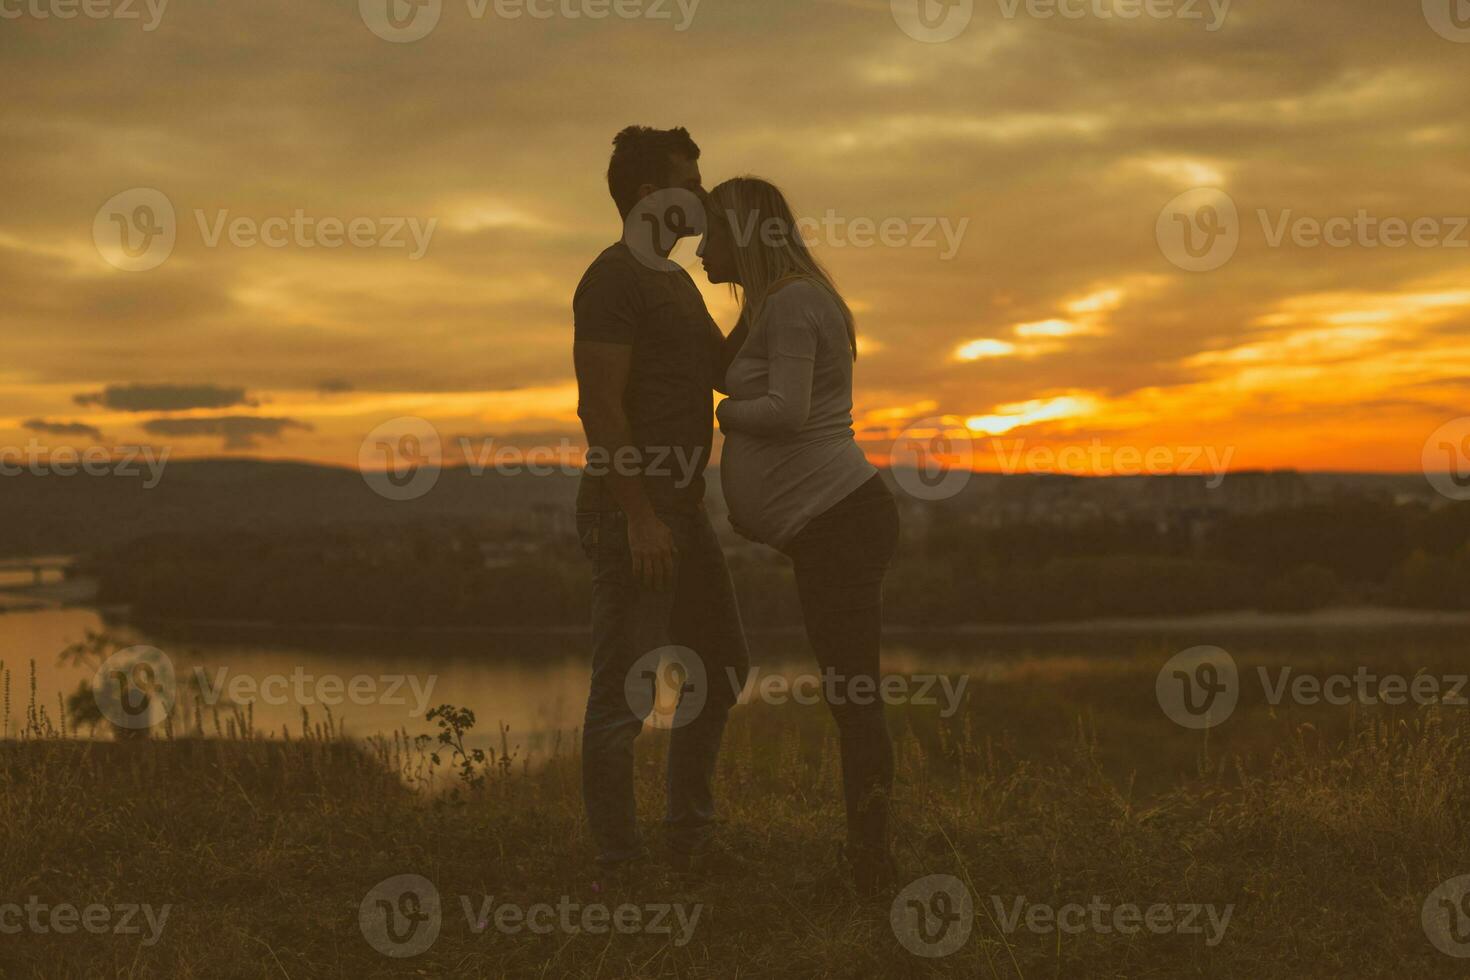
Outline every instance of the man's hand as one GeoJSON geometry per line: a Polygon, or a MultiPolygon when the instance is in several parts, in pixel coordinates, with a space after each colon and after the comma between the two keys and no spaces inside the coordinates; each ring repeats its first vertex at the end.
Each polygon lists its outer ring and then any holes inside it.
{"type": "Polygon", "coordinates": [[[646,587],[658,591],[664,591],[674,584],[674,558],[677,551],[671,530],[657,517],[651,513],[638,519],[628,519],[628,540],[632,558],[633,571],[636,579],[646,587]]]}

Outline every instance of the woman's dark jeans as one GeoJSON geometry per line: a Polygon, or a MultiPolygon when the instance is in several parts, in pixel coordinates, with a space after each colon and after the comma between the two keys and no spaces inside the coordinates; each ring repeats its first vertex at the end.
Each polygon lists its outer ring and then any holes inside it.
{"type": "Polygon", "coordinates": [[[880,693],[880,638],[882,619],[882,582],[897,545],[899,523],[896,505],[880,476],[876,475],[863,486],[814,519],[781,550],[792,559],[808,637],[823,674],[836,674],[835,680],[823,684],[823,691],[838,727],[847,818],[848,854],[855,859],[882,859],[888,854],[888,817],[893,775],[893,754],[880,693]]]}

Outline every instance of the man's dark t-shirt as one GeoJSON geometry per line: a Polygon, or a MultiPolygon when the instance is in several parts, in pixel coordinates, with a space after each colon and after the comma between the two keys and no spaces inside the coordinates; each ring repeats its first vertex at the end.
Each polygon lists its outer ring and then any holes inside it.
{"type": "MultiPolygon", "coordinates": [[[[585,273],[573,297],[575,341],[622,344],[632,347],[630,372],[624,402],[634,447],[642,450],[643,487],[655,509],[694,510],[702,502],[705,491],[703,473],[711,452],[713,423],[713,390],[723,338],[691,277],[682,269],[661,273],[640,262],[621,241],[602,252],[585,273]]],[[[583,472],[576,505],[582,511],[617,511],[618,505],[590,467],[583,472]]]]}

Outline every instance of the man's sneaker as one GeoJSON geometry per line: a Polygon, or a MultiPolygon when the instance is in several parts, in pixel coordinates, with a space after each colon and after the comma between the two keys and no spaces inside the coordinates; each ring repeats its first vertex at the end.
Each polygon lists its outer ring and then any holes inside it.
{"type": "Polygon", "coordinates": [[[751,860],[719,838],[710,838],[692,852],[671,849],[669,853],[670,868],[674,874],[692,878],[715,877],[744,874],[753,868],[751,860]]]}
{"type": "Polygon", "coordinates": [[[594,886],[600,889],[616,889],[635,885],[647,877],[648,853],[645,848],[640,848],[638,853],[626,858],[610,861],[598,857],[592,872],[594,886]]]}

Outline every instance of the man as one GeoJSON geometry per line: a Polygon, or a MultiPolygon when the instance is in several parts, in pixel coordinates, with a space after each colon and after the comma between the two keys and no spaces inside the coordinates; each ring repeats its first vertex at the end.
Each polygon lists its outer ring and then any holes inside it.
{"type": "Polygon", "coordinates": [[[692,698],[674,717],[668,760],[666,829],[674,865],[684,870],[704,848],[715,811],[711,781],[728,710],[745,681],[748,662],[742,627],[724,557],[704,507],[704,473],[713,441],[712,389],[721,370],[723,337],[688,274],[666,259],[674,238],[653,234],[655,255],[638,235],[651,208],[655,224],[675,228],[691,217],[675,204],[665,215],[657,203],[665,198],[696,204],[703,197],[698,148],[686,131],[629,127],[617,135],[606,179],[625,226],[624,236],[594,260],[576,289],[574,359],[579,389],[578,411],[590,447],[577,502],[579,535],[594,567],[592,606],[593,670],[583,735],[583,793],[600,863],[623,866],[645,855],[637,830],[633,780],[635,739],[643,727],[643,711],[628,690],[644,684],[648,654],[673,646],[691,649],[698,658],[681,698],[692,698]]]}

